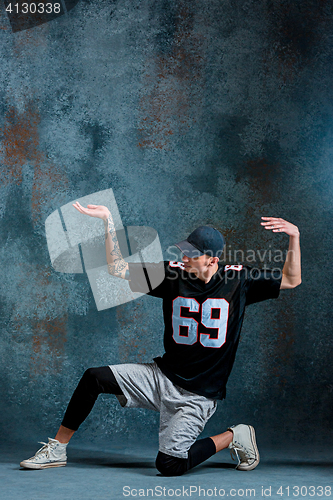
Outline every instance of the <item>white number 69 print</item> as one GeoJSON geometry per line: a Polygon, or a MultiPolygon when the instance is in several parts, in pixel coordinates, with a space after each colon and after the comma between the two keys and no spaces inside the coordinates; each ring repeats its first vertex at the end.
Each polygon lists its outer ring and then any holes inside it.
{"type": "Polygon", "coordinates": [[[191,312],[199,312],[200,304],[194,299],[182,297],[177,297],[173,302],[173,312],[172,316],[173,334],[173,339],[179,344],[193,345],[198,339],[198,333],[200,342],[204,347],[219,348],[225,343],[227,330],[229,308],[229,304],[225,299],[213,298],[208,299],[201,305],[201,322],[206,328],[217,329],[217,336],[212,338],[209,333],[199,333],[198,330],[199,323],[193,318],[181,316],[181,308],[186,308],[191,312]],[[218,317],[213,319],[212,315],[212,309],[218,310],[218,317]],[[181,334],[181,326],[187,328],[187,335],[181,334]]]}

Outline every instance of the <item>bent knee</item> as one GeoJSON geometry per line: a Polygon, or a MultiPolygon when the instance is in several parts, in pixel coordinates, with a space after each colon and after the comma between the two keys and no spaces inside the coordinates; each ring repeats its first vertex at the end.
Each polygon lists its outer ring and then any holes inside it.
{"type": "Polygon", "coordinates": [[[99,368],[98,368],[93,367],[86,370],[81,378],[80,383],[79,385],[83,386],[86,390],[93,390],[94,392],[99,389],[99,368]]]}
{"type": "Polygon", "coordinates": [[[84,373],[82,378],[86,378],[90,379],[94,378],[95,380],[97,377],[97,373],[98,375],[99,368],[93,367],[86,369],[84,373]]]}
{"type": "Polygon", "coordinates": [[[81,378],[81,382],[87,384],[96,383],[97,377],[97,369],[92,367],[93,368],[88,368],[83,374],[81,378]]]}
{"type": "Polygon", "coordinates": [[[167,476],[179,476],[185,473],[188,469],[188,459],[185,459],[168,455],[160,451],[157,456],[155,464],[157,469],[162,475],[167,476]]]}

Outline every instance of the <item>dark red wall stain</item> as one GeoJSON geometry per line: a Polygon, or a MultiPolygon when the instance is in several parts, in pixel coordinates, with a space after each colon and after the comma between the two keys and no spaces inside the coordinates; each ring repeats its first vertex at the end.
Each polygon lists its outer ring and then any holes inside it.
{"type": "Polygon", "coordinates": [[[38,150],[38,135],[37,128],[40,121],[39,114],[29,105],[25,112],[21,114],[12,106],[10,106],[5,116],[5,124],[3,130],[1,131],[4,138],[2,150],[3,158],[3,163],[1,177],[1,182],[5,185],[11,183],[20,184],[22,181],[22,166],[27,163],[33,163],[41,161],[41,154],[38,150]]]}

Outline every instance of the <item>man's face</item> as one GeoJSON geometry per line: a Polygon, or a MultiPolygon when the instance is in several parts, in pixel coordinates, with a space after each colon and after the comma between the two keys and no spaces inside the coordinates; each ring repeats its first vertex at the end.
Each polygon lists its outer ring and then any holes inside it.
{"type": "Polygon", "coordinates": [[[193,273],[198,276],[201,276],[207,272],[207,271],[210,267],[213,260],[213,258],[206,255],[201,255],[197,257],[191,258],[187,257],[184,253],[181,261],[184,263],[185,270],[190,273],[193,273]]]}

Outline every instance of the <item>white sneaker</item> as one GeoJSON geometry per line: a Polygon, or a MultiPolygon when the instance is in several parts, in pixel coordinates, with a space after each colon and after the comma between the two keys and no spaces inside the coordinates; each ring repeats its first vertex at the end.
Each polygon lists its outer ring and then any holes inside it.
{"type": "Polygon", "coordinates": [[[235,469],[242,470],[251,470],[255,468],[259,463],[260,458],[258,449],[256,444],[255,433],[253,426],[242,424],[241,424],[227,428],[233,432],[233,440],[228,447],[230,450],[232,458],[235,459],[235,454],[238,459],[238,464],[235,469]]]}
{"type": "Polygon", "coordinates": [[[48,438],[48,443],[41,442],[43,445],[43,447],[39,449],[33,457],[23,461],[20,464],[21,467],[31,469],[42,469],[50,467],[54,467],[65,466],[67,463],[67,458],[66,451],[67,443],[61,443],[55,439],[48,438]]]}

